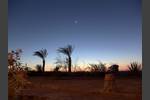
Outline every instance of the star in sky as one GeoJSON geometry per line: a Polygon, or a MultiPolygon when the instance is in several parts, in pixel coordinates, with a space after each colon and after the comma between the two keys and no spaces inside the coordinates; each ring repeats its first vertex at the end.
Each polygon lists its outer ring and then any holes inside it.
{"type": "Polygon", "coordinates": [[[78,24],[78,20],[75,20],[74,23],[77,24],[78,24]]]}

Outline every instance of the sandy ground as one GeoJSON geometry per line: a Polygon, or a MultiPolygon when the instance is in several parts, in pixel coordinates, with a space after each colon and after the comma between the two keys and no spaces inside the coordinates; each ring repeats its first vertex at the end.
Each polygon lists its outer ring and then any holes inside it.
{"type": "MultiPolygon", "coordinates": [[[[33,77],[29,79],[34,85],[30,90],[26,90],[25,93],[32,95],[34,95],[40,98],[42,98],[42,100],[142,100],[141,95],[142,94],[141,91],[142,84],[141,79],[137,78],[121,78],[117,80],[117,88],[118,88],[117,92],[111,93],[104,93],[100,91],[103,89],[104,81],[101,77],[101,79],[94,79],[90,78],[86,79],[71,79],[54,79],[47,77],[33,77]]],[[[28,98],[28,100],[37,100],[39,99],[28,98]]]]}

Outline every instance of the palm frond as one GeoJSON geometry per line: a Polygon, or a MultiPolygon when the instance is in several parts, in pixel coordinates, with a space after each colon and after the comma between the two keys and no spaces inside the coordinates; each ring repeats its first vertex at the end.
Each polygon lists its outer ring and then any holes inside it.
{"type": "Polygon", "coordinates": [[[48,54],[46,49],[44,49],[40,50],[40,51],[44,58],[46,58],[48,54]]]}
{"type": "Polygon", "coordinates": [[[36,56],[41,57],[39,58],[45,59],[48,54],[46,49],[41,49],[43,50],[35,51],[33,55],[36,56]]]}
{"type": "Polygon", "coordinates": [[[68,56],[72,56],[71,55],[73,51],[73,49],[72,45],[68,45],[65,47],[63,47],[56,50],[60,53],[62,53],[68,56]]]}
{"type": "Polygon", "coordinates": [[[68,48],[59,48],[57,51],[64,54],[68,56],[69,55],[70,55],[68,50],[66,49],[68,48]]]}
{"type": "Polygon", "coordinates": [[[36,53],[35,51],[33,55],[36,56],[37,56],[43,59],[44,58],[42,54],[38,51],[36,51],[36,53]]]}

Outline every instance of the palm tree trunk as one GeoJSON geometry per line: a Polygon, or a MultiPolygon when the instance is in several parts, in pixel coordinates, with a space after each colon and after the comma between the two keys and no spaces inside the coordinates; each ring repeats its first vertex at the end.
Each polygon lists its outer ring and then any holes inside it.
{"type": "Polygon", "coordinates": [[[70,73],[71,72],[71,68],[72,62],[71,57],[67,57],[69,58],[68,61],[69,59],[68,63],[68,67],[70,73]]]}
{"type": "Polygon", "coordinates": [[[45,60],[43,58],[43,65],[42,69],[43,68],[42,70],[44,73],[45,69],[45,60]]]}

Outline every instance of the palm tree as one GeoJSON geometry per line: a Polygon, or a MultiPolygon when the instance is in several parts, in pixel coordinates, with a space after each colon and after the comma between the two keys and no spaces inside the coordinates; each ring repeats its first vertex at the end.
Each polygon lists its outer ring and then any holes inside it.
{"type": "Polygon", "coordinates": [[[45,70],[44,71],[45,67],[45,58],[46,58],[48,54],[46,49],[41,49],[43,50],[35,51],[33,55],[36,56],[40,57],[43,61],[43,68],[42,66],[43,70],[42,68],[43,73],[45,70]]]}
{"type": "Polygon", "coordinates": [[[57,49],[58,52],[63,54],[67,56],[66,61],[66,62],[68,65],[68,71],[71,72],[72,61],[71,56],[72,53],[74,48],[73,49],[72,45],[68,45],[65,47],[57,49]]]}

